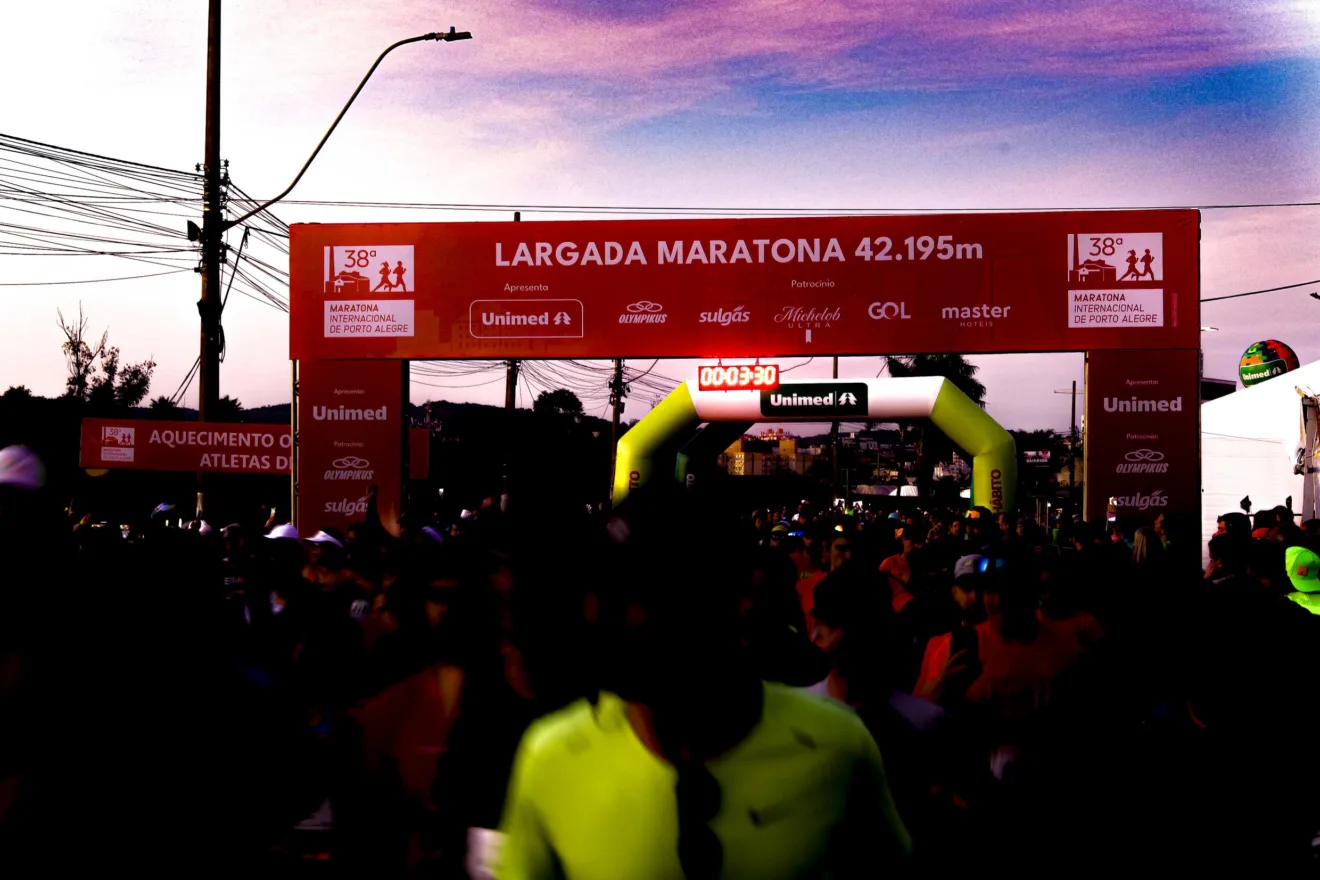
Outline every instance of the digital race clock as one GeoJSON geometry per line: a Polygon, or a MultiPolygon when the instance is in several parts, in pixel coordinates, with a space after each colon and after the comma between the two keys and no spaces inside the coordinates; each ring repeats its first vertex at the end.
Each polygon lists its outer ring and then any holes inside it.
{"type": "Polygon", "coordinates": [[[773,390],[779,386],[779,366],[772,364],[758,364],[754,365],[704,366],[700,367],[698,373],[698,387],[700,391],[754,391],[773,390]]]}

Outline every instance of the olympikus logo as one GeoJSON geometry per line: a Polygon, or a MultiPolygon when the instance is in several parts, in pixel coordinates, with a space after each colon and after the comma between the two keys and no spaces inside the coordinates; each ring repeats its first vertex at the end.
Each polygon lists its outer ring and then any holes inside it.
{"type": "Polygon", "coordinates": [[[1168,506],[1168,497],[1162,494],[1163,490],[1157,489],[1148,495],[1138,494],[1130,496],[1118,497],[1113,499],[1114,506],[1121,509],[1133,509],[1144,511],[1154,508],[1163,508],[1168,506]]]}
{"type": "Polygon", "coordinates": [[[626,313],[620,315],[618,323],[623,324],[662,324],[666,322],[667,316],[664,312],[662,304],[645,300],[631,304],[626,307],[626,313]]]}
{"type": "Polygon", "coordinates": [[[751,313],[744,311],[744,307],[740,305],[731,311],[720,309],[713,312],[701,312],[699,318],[699,323],[713,323],[725,326],[736,323],[745,323],[750,321],[751,313]]]}
{"type": "Polygon", "coordinates": [[[353,409],[342,406],[337,407],[313,406],[313,419],[317,421],[386,421],[388,407],[383,406],[377,409],[353,409]]]}
{"type": "Polygon", "coordinates": [[[1183,408],[1182,397],[1178,397],[1171,400],[1165,399],[1139,399],[1134,396],[1126,400],[1115,397],[1105,397],[1104,402],[1104,411],[1109,412],[1181,412],[1183,408]]]}
{"type": "Polygon", "coordinates": [[[846,392],[837,395],[833,393],[816,396],[811,396],[792,394],[784,394],[776,392],[770,394],[770,403],[777,407],[816,406],[856,406],[858,401],[854,394],[846,392]]]}
{"type": "Polygon", "coordinates": [[[334,513],[347,515],[360,514],[365,514],[367,511],[367,503],[365,499],[360,499],[353,501],[346,498],[336,502],[327,502],[324,508],[324,512],[328,514],[334,513]]]}
{"type": "Polygon", "coordinates": [[[1164,461],[1165,455],[1158,451],[1147,449],[1139,449],[1129,452],[1125,456],[1126,462],[1116,465],[1115,472],[1119,474],[1163,474],[1169,471],[1169,463],[1164,461]]]}
{"type": "Polygon", "coordinates": [[[353,455],[335,460],[332,464],[332,469],[325,471],[324,479],[328,481],[360,480],[369,481],[373,479],[375,473],[370,467],[370,461],[353,455]]]}

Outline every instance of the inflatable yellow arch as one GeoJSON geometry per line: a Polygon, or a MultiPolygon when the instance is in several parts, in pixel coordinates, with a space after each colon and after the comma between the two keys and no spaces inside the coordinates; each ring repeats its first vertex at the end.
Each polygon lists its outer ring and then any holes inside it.
{"type": "Polygon", "coordinates": [[[996,513],[1014,509],[1017,475],[1016,445],[1007,431],[948,380],[937,376],[856,380],[783,381],[775,391],[700,391],[683,382],[618,441],[614,481],[615,504],[657,477],[685,480],[691,455],[683,446],[702,423],[881,421],[927,419],[972,457],[972,505],[985,507],[996,513]]]}

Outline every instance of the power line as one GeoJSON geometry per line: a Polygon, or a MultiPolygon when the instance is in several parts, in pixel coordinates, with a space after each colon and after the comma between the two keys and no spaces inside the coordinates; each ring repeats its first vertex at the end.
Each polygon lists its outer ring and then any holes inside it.
{"type": "Polygon", "coordinates": [[[483,212],[591,213],[604,214],[677,214],[729,216],[738,215],[822,216],[845,215],[899,214],[1028,213],[1094,211],[1223,210],[1320,207],[1320,201],[1307,201],[1256,203],[1230,203],[1199,205],[1095,206],[1071,207],[848,207],[820,208],[672,206],[577,205],[414,202],[393,201],[285,199],[281,204],[339,208],[361,208],[395,210],[437,210],[483,212]]]}
{"type": "Polygon", "coordinates": [[[192,271],[186,268],[176,268],[168,271],[110,278],[102,278],[71,281],[37,282],[0,282],[0,287],[22,286],[26,287],[70,285],[101,283],[150,278],[192,271]]]}
{"type": "Polygon", "coordinates": [[[1270,288],[1216,297],[1201,299],[1200,302],[1206,303],[1251,296],[1273,292],[1320,284],[1320,279],[1310,281],[1270,288]]]}

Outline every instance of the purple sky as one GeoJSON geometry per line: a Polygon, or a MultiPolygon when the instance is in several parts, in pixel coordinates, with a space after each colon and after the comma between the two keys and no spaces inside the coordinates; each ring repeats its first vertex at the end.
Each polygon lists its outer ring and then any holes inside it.
{"type": "MultiPolygon", "coordinates": [[[[254,196],[270,195],[287,184],[379,50],[397,38],[453,25],[476,34],[472,42],[404,47],[384,64],[295,193],[300,199],[440,201],[454,203],[708,206],[717,208],[870,209],[1069,208],[1316,200],[1320,174],[1320,133],[1314,99],[1320,79],[1320,7],[1309,1],[1164,0],[1143,3],[940,0],[717,0],[660,3],[599,0],[366,4],[337,0],[227,0],[225,9],[224,148],[235,181],[254,196]]],[[[52,0],[6,10],[6,51],[0,54],[0,117],[8,134],[175,168],[189,168],[202,158],[205,4],[52,0]]],[[[0,382],[58,394],[64,377],[54,310],[76,311],[79,301],[131,361],[153,354],[159,363],[155,393],[171,393],[197,357],[196,277],[181,275],[124,284],[0,289],[6,308],[0,382]]],[[[1320,208],[1206,211],[1203,226],[1203,295],[1214,296],[1319,278],[1320,208]]],[[[1259,338],[1289,341],[1305,362],[1320,357],[1320,304],[1303,289],[1205,306],[1207,375],[1233,378],[1241,350],[1259,338]]],[[[1081,355],[980,357],[992,414],[1011,428],[1067,428],[1068,397],[1051,393],[1081,375],[1081,355]]],[[[251,406],[288,400],[287,323],[280,312],[240,299],[225,312],[228,349],[221,387],[251,406]]],[[[102,258],[0,257],[0,281],[11,283],[133,274],[137,267],[102,258]]],[[[289,206],[278,212],[287,221],[509,219],[506,215],[289,206]]],[[[417,401],[429,396],[497,402],[503,395],[500,383],[472,388],[415,386],[417,401]]],[[[876,359],[849,359],[844,374],[875,375],[876,359]]],[[[674,361],[657,370],[681,378],[692,365],[674,361]]],[[[828,375],[828,361],[816,361],[796,375],[828,375]]],[[[489,376],[447,381],[470,386],[489,376]]]]}

